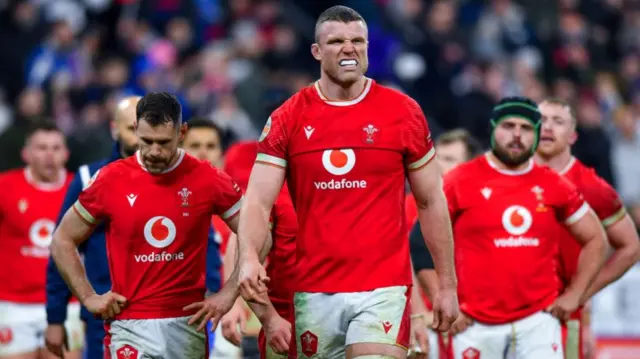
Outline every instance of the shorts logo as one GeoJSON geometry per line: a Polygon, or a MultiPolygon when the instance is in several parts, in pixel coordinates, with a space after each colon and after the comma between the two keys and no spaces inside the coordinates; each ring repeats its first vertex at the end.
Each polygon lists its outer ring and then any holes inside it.
{"type": "Polygon", "coordinates": [[[261,142],[266,138],[270,131],[271,127],[271,117],[269,117],[264,127],[260,137],[259,140],[259,142],[261,142]]]}
{"type": "Polygon", "coordinates": [[[116,353],[117,357],[117,359],[137,359],[138,357],[138,350],[127,344],[118,349],[116,353]]]}
{"type": "Polygon", "coordinates": [[[12,329],[7,327],[2,327],[4,328],[0,328],[0,345],[7,345],[11,343],[13,339],[13,336],[12,329]]]}
{"type": "Polygon", "coordinates": [[[176,234],[176,228],[174,223],[169,218],[162,216],[157,216],[152,218],[145,224],[144,233],[145,240],[152,246],[156,248],[166,248],[175,240],[176,234]]]}
{"type": "Polygon", "coordinates": [[[531,228],[532,222],[532,216],[530,212],[524,207],[518,205],[514,205],[507,208],[504,212],[502,216],[502,222],[503,226],[508,233],[512,235],[517,236],[521,235],[525,233],[531,228]]]}
{"type": "Polygon", "coordinates": [[[388,334],[393,325],[392,323],[388,321],[385,321],[381,323],[386,334],[388,334]]]}
{"type": "Polygon", "coordinates": [[[302,348],[302,352],[305,356],[310,357],[317,353],[318,343],[318,339],[316,335],[311,332],[307,330],[300,337],[300,341],[302,348]]]}
{"type": "Polygon", "coordinates": [[[55,223],[48,219],[41,219],[34,222],[31,226],[29,230],[29,237],[32,243],[36,246],[42,248],[48,248],[52,240],[52,235],[55,229],[55,223]]]}
{"type": "Polygon", "coordinates": [[[463,359],[481,359],[480,354],[480,353],[477,349],[470,347],[471,348],[467,348],[463,353],[463,359]]]}
{"type": "Polygon", "coordinates": [[[323,165],[328,172],[334,175],[344,175],[350,172],[353,168],[356,162],[356,158],[355,153],[352,149],[343,149],[339,150],[325,150],[322,157],[322,161],[323,165]]]}

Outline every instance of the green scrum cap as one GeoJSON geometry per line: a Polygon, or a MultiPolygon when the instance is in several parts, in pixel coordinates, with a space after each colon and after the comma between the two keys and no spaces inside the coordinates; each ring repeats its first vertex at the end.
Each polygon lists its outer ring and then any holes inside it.
{"type": "Polygon", "coordinates": [[[517,117],[522,118],[531,122],[535,130],[535,137],[531,152],[534,153],[539,142],[541,121],[541,116],[537,104],[529,98],[523,97],[505,97],[492,109],[491,128],[491,148],[494,149],[495,145],[494,130],[501,121],[509,117],[517,117]]]}

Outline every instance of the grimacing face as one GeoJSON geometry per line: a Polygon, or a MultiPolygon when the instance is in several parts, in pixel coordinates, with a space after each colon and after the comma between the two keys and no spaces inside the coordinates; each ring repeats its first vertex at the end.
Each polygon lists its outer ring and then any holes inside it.
{"type": "Polygon", "coordinates": [[[468,160],[469,155],[467,152],[467,147],[463,141],[456,141],[451,143],[443,144],[436,144],[437,159],[440,166],[442,170],[443,174],[449,171],[468,160]]]}
{"type": "Polygon", "coordinates": [[[69,156],[64,136],[60,131],[50,131],[38,130],[31,135],[22,151],[23,160],[28,164],[36,177],[48,182],[52,182],[56,180],[59,173],[65,166],[69,156]]]}
{"type": "Polygon", "coordinates": [[[529,121],[519,117],[508,117],[501,120],[494,129],[494,133],[495,147],[493,151],[496,156],[502,162],[509,167],[515,167],[524,163],[530,159],[532,155],[532,149],[535,139],[535,126],[529,121]]]}
{"type": "Polygon", "coordinates": [[[182,148],[191,155],[201,160],[205,160],[211,163],[214,167],[221,168],[222,164],[222,148],[220,138],[217,132],[210,128],[203,127],[201,128],[196,128],[188,129],[182,143],[182,148]]]}
{"type": "Polygon", "coordinates": [[[165,123],[155,126],[150,125],[148,121],[143,120],[139,120],[136,125],[136,134],[138,138],[138,145],[142,162],[145,167],[150,173],[157,174],[161,173],[168,169],[176,156],[179,144],[182,140],[186,131],[186,124],[181,125],[178,129],[172,122],[165,123]]]}
{"type": "Polygon", "coordinates": [[[355,82],[367,71],[368,65],[368,31],[366,25],[363,21],[354,21],[346,23],[338,21],[328,21],[323,23],[318,27],[317,42],[312,45],[312,54],[316,60],[320,61],[322,71],[334,82],[341,85],[349,85],[355,82]]]}
{"type": "Polygon", "coordinates": [[[576,142],[577,138],[577,134],[575,130],[575,124],[569,108],[563,105],[546,102],[542,102],[539,106],[541,117],[541,128],[540,141],[536,152],[543,158],[550,158],[556,156],[566,150],[576,142]]]}

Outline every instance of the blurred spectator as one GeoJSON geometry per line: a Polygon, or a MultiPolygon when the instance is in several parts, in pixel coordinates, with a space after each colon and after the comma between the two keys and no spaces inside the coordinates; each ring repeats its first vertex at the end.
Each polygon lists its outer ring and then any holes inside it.
{"type": "MultiPolygon", "coordinates": [[[[634,113],[630,107],[624,106],[618,109],[614,115],[614,119],[615,129],[613,133],[612,154],[612,162],[617,184],[617,188],[623,201],[629,206],[633,208],[640,207],[640,187],[638,184],[638,178],[640,178],[640,125],[638,114],[634,113]]],[[[636,222],[640,224],[640,218],[636,217],[636,222]]]]}
{"type": "Polygon", "coordinates": [[[45,114],[45,99],[44,94],[40,89],[34,88],[23,90],[18,99],[14,122],[0,135],[0,171],[4,171],[10,169],[20,167],[24,165],[21,155],[21,152],[30,122],[44,116],[45,114]]]}

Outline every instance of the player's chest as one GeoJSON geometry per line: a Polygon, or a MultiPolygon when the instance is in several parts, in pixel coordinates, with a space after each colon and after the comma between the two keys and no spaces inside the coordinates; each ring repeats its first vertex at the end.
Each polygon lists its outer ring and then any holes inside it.
{"type": "Polygon", "coordinates": [[[112,222],[119,221],[118,225],[122,224],[136,230],[154,223],[159,220],[165,221],[168,227],[190,228],[196,223],[206,218],[207,222],[211,212],[211,189],[204,185],[194,184],[190,182],[183,180],[173,181],[169,183],[159,181],[146,183],[138,185],[134,183],[117,186],[108,196],[107,203],[107,211],[112,222]]]}
{"type": "Polygon", "coordinates": [[[349,148],[383,148],[391,150],[402,150],[402,132],[404,124],[400,115],[381,108],[377,111],[364,111],[362,106],[339,107],[329,106],[316,106],[302,112],[299,116],[294,127],[289,135],[289,153],[293,155],[311,151],[321,151],[330,149],[349,148]]]}
{"type": "Polygon", "coordinates": [[[53,233],[55,229],[55,222],[59,214],[63,199],[64,191],[46,192],[28,190],[9,193],[5,205],[5,219],[4,223],[8,235],[23,238],[28,238],[31,242],[40,247],[45,248],[50,244],[53,233]]]}
{"type": "Polygon", "coordinates": [[[465,187],[460,189],[457,197],[459,210],[458,214],[460,223],[463,227],[473,230],[491,230],[506,231],[514,235],[520,235],[535,229],[542,229],[550,226],[554,226],[556,222],[555,211],[550,191],[546,189],[544,183],[522,182],[515,181],[511,184],[487,181],[478,181],[478,184],[467,183],[465,187]]]}

